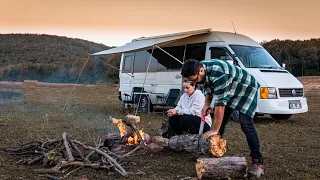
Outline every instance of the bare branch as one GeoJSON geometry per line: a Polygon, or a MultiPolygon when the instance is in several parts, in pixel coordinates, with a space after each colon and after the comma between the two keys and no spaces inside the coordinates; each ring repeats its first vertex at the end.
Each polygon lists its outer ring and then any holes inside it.
{"type": "Polygon", "coordinates": [[[82,159],[84,159],[85,158],[83,154],[79,149],[72,141],[69,136],[68,134],[67,137],[66,135],[67,140],[73,149],[79,154],[82,159]]]}
{"type": "Polygon", "coordinates": [[[82,146],[86,149],[89,149],[94,151],[101,155],[105,156],[121,173],[119,173],[123,176],[127,176],[127,174],[125,170],[121,167],[122,166],[118,164],[116,160],[115,160],[110,156],[106,153],[96,148],[92,148],[94,147],[84,145],[82,142],[77,141],[73,141],[73,142],[78,144],[82,146]]]}
{"type": "Polygon", "coordinates": [[[63,139],[65,148],[68,156],[68,160],[69,162],[74,161],[74,158],[71,152],[70,148],[68,144],[67,137],[66,138],[67,135],[65,131],[63,134],[63,139]]]}

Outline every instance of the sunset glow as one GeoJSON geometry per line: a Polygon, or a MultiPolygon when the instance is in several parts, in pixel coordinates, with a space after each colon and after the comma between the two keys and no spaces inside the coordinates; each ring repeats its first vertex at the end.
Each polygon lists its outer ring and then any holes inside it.
{"type": "Polygon", "coordinates": [[[250,0],[234,1],[228,1],[204,0],[200,1],[164,0],[160,1],[144,0],[133,1],[127,0],[111,1],[97,0],[93,1],[85,0],[74,0],[70,1],[54,0],[43,1],[37,0],[26,0],[22,1],[14,0],[9,1],[5,0],[0,0],[1,5],[0,18],[0,33],[33,33],[58,35],[83,39],[111,46],[116,46],[121,45],[137,37],[146,36],[208,28],[219,31],[234,31],[231,22],[233,21],[237,32],[249,36],[257,41],[277,39],[307,39],[320,37],[320,25],[317,20],[320,16],[320,1],[316,0],[308,0],[296,2],[288,0],[284,0],[280,1],[272,0],[262,2],[250,0]]]}

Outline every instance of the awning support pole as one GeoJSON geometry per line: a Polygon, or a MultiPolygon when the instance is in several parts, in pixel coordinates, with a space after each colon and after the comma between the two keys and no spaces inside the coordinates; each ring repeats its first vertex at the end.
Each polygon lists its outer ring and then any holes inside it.
{"type": "Polygon", "coordinates": [[[185,45],[183,58],[183,63],[185,61],[186,49],[187,45],[185,45]]]}
{"type": "Polygon", "coordinates": [[[183,62],[182,62],[173,56],[169,53],[164,50],[158,46],[157,45],[153,45],[155,46],[161,50],[174,59],[180,63],[183,64],[183,62]]]}
{"type": "MultiPolygon", "coordinates": [[[[156,46],[155,44],[152,48],[152,52],[151,52],[148,65],[146,73],[142,87],[141,92],[142,93],[143,88],[144,89],[145,84],[149,69],[151,60],[153,56],[152,56],[154,51],[154,47],[156,46]]],[[[135,113],[135,117],[137,114],[141,98],[142,95],[140,94],[138,102],[135,113]]],[[[150,103],[151,99],[148,99],[148,108],[150,108],[150,103]]],[[[147,97],[150,98],[150,97],[151,96],[147,97]]],[[[150,109],[147,110],[150,111],[150,109]]],[[[134,98],[133,96],[132,98],[134,98]]]]}
{"type": "Polygon", "coordinates": [[[74,90],[77,83],[78,83],[78,79],[79,80],[82,73],[85,67],[89,60],[89,57],[88,57],[81,70],[75,83],[73,86],[73,87],[67,99],[67,101],[66,101],[62,111],[64,111],[71,96],[74,90]]]}

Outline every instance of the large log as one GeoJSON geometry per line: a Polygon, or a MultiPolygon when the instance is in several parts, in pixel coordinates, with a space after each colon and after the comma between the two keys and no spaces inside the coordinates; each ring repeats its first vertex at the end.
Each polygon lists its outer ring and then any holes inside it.
{"type": "Polygon", "coordinates": [[[200,158],[198,159],[196,164],[195,165],[198,179],[206,180],[215,179],[238,179],[243,178],[246,176],[247,172],[247,165],[246,158],[244,157],[222,157],[220,158],[200,158]]]}
{"type": "Polygon", "coordinates": [[[184,134],[182,135],[172,136],[169,140],[168,147],[172,150],[177,151],[196,152],[202,152],[208,155],[210,146],[209,141],[203,141],[200,135],[196,134],[184,134]]]}
{"type": "Polygon", "coordinates": [[[219,157],[223,156],[226,151],[226,141],[219,136],[217,135],[210,137],[208,141],[204,141],[201,135],[195,134],[184,134],[182,135],[173,136],[168,140],[165,138],[152,138],[152,142],[160,144],[168,147],[172,150],[176,151],[197,152],[205,154],[211,154],[217,157],[219,157]]]}

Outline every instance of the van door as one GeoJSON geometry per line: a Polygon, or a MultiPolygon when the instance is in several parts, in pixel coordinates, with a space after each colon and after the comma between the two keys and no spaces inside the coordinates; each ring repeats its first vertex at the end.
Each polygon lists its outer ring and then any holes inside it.
{"type": "Polygon", "coordinates": [[[234,58],[234,54],[232,50],[226,44],[221,42],[216,42],[218,43],[208,43],[207,49],[209,50],[206,53],[206,58],[209,59],[216,59],[225,60],[229,62],[231,64],[238,64],[234,58]]]}

